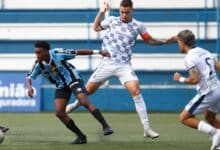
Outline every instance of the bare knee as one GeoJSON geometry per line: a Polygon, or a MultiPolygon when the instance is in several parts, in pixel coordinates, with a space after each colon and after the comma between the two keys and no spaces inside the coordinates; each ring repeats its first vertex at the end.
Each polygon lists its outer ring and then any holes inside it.
{"type": "Polygon", "coordinates": [[[179,116],[179,120],[183,125],[186,118],[183,114],[180,114],[179,116]]]}
{"type": "Polygon", "coordinates": [[[134,89],[129,89],[129,91],[132,96],[132,97],[140,95],[141,93],[139,88],[132,88],[134,89]]]}
{"type": "Polygon", "coordinates": [[[87,100],[80,99],[79,101],[80,105],[81,105],[87,108],[90,104],[89,104],[87,100]]]}
{"type": "Polygon", "coordinates": [[[131,91],[131,95],[133,96],[137,96],[141,94],[139,89],[135,89],[137,90],[131,91]]]}
{"type": "Polygon", "coordinates": [[[95,92],[92,88],[88,87],[86,87],[87,93],[87,95],[90,95],[94,93],[95,92]]]}
{"type": "Polygon", "coordinates": [[[102,83],[97,83],[89,82],[89,84],[88,82],[86,86],[87,94],[88,95],[90,95],[94,93],[99,87],[102,83]]]}
{"type": "Polygon", "coordinates": [[[192,118],[190,117],[194,117],[187,112],[183,111],[179,116],[179,120],[182,124],[186,125],[186,123],[187,119],[192,118]]]}
{"type": "Polygon", "coordinates": [[[138,81],[129,81],[124,84],[124,85],[128,90],[132,96],[136,96],[140,95],[140,89],[138,81]]]}
{"type": "Polygon", "coordinates": [[[88,95],[86,95],[82,93],[80,94],[79,95],[78,93],[77,98],[80,104],[86,108],[90,111],[94,110],[95,108],[95,106],[91,104],[87,96],[88,95]]]}
{"type": "Polygon", "coordinates": [[[62,119],[66,117],[66,113],[65,112],[57,111],[56,113],[56,117],[57,117],[62,120],[62,119]]]}

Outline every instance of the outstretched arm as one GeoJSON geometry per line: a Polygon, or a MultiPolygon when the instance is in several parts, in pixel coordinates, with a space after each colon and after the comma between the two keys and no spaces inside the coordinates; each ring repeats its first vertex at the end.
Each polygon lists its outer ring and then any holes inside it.
{"type": "Polygon", "coordinates": [[[175,36],[173,36],[167,39],[157,39],[152,37],[149,33],[146,33],[142,35],[141,36],[145,42],[151,45],[162,45],[166,44],[173,43],[177,42],[177,37],[175,36]]]}
{"type": "Polygon", "coordinates": [[[105,57],[110,57],[110,53],[106,50],[92,50],[86,49],[84,50],[56,50],[55,53],[61,53],[68,54],[83,55],[88,55],[99,54],[105,57]]]}
{"type": "Polygon", "coordinates": [[[94,21],[93,27],[94,31],[99,32],[101,30],[102,30],[101,24],[101,20],[106,11],[110,10],[109,9],[109,4],[105,2],[104,3],[102,7],[101,7],[97,15],[96,16],[95,20],[94,21]]]}

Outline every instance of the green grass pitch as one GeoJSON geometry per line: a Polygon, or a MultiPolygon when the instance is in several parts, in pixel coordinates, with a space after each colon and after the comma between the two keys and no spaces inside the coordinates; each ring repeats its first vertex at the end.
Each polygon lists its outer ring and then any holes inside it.
{"type": "Polygon", "coordinates": [[[6,125],[11,129],[6,133],[4,142],[0,146],[0,150],[75,150],[147,150],[206,150],[210,148],[211,142],[208,136],[198,132],[197,131],[184,126],[178,122],[178,113],[151,113],[149,116],[153,129],[160,133],[161,137],[157,140],[153,140],[143,137],[142,127],[136,113],[104,113],[105,118],[110,124],[114,130],[115,134],[108,136],[103,136],[101,127],[95,119],[87,112],[80,113],[79,112],[70,114],[81,129],[87,135],[88,143],[83,145],[71,145],[67,143],[71,141],[76,137],[71,132],[67,130],[63,124],[57,119],[53,113],[0,113],[0,124],[6,125]]]}

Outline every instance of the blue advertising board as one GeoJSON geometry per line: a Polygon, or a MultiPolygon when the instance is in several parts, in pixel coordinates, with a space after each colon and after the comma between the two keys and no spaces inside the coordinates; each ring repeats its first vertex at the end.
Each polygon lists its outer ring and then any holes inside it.
{"type": "Polygon", "coordinates": [[[35,96],[32,98],[28,97],[27,92],[27,88],[25,84],[25,78],[27,73],[25,72],[1,72],[0,75],[0,111],[5,112],[38,112],[40,111],[41,103],[40,99],[41,93],[40,87],[41,83],[41,78],[39,78],[33,82],[33,87],[35,92],[35,96]]]}

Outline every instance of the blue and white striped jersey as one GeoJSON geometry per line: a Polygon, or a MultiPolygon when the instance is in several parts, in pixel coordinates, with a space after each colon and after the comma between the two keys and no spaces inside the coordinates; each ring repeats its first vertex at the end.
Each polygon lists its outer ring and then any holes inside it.
{"type": "Polygon", "coordinates": [[[53,49],[49,50],[50,57],[50,61],[49,63],[36,61],[33,67],[27,77],[32,80],[35,79],[41,74],[45,77],[49,79],[54,85],[55,83],[57,88],[62,88],[71,84],[74,80],[78,79],[82,79],[81,78],[78,72],[75,68],[74,66],[67,62],[67,60],[72,59],[75,57],[75,54],[55,53],[55,51],[60,50],[64,50],[61,48],[55,48],[57,49],[53,49]]]}

